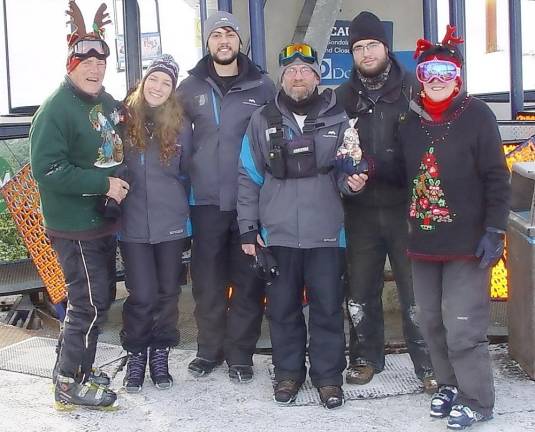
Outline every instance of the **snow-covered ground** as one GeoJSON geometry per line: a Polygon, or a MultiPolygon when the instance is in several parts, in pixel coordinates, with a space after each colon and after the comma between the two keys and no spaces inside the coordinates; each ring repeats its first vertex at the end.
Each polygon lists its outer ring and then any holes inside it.
{"type": "MultiPolygon", "coordinates": [[[[272,400],[272,389],[268,368],[270,356],[255,356],[255,379],[251,384],[237,385],[229,382],[225,367],[221,367],[208,377],[197,381],[186,372],[187,363],[194,357],[193,351],[173,350],[170,360],[172,373],[175,379],[175,386],[169,391],[157,391],[148,378],[141,393],[136,395],[127,394],[119,388],[124,372],[117,375],[112,386],[119,389],[120,410],[110,413],[82,410],[71,413],[58,413],[52,407],[53,396],[49,379],[9,372],[0,371],[0,432],[28,431],[33,432],[79,431],[156,432],[220,432],[269,432],[274,431],[309,432],[345,431],[372,432],[425,432],[446,431],[445,420],[433,420],[428,416],[429,396],[422,394],[414,394],[381,399],[353,400],[338,410],[328,411],[319,406],[278,407],[272,400]]],[[[535,383],[519,373],[515,364],[507,359],[506,347],[493,348],[497,400],[494,420],[487,423],[473,426],[475,432],[520,432],[535,431],[535,383]]]]}

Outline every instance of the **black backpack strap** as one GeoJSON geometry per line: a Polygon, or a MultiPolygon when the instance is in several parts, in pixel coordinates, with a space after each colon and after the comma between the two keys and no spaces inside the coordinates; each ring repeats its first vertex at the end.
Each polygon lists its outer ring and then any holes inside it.
{"type": "Polygon", "coordinates": [[[322,94],[320,99],[310,111],[305,119],[304,124],[302,131],[304,135],[313,134],[316,129],[324,126],[324,123],[317,123],[317,120],[319,113],[323,107],[323,100],[325,100],[325,96],[330,97],[332,90],[327,88],[322,94]]]}
{"type": "Polygon", "coordinates": [[[268,131],[270,142],[270,148],[283,146],[283,124],[282,115],[276,105],[274,99],[264,107],[262,111],[262,115],[266,118],[268,126],[268,131]]]}

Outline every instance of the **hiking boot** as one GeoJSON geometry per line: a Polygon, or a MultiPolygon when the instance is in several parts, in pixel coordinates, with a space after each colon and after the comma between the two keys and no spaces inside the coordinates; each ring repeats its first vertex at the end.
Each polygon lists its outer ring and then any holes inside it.
{"type": "Polygon", "coordinates": [[[448,419],[447,428],[455,430],[461,430],[471,426],[472,425],[477,422],[487,421],[493,418],[492,414],[486,416],[476,411],[474,411],[467,406],[463,405],[455,405],[451,410],[448,419]]]}
{"type": "Polygon", "coordinates": [[[111,390],[105,387],[96,385],[88,381],[84,384],[77,383],[74,378],[68,377],[58,374],[57,377],[54,394],[55,398],[55,408],[60,411],[70,411],[80,407],[105,410],[114,410],[118,408],[117,395],[111,390]]]}
{"type": "Polygon", "coordinates": [[[238,383],[247,383],[252,381],[254,374],[252,366],[248,365],[233,365],[229,367],[228,373],[230,378],[231,382],[238,383]]]}
{"type": "Polygon", "coordinates": [[[170,346],[165,348],[149,348],[149,366],[151,379],[156,387],[161,390],[171,388],[173,384],[173,379],[168,370],[168,358],[170,350],[170,346]]]}
{"type": "Polygon", "coordinates": [[[277,382],[274,388],[274,399],[276,403],[283,405],[287,405],[293,403],[296,399],[298,393],[301,386],[301,384],[291,379],[288,379],[277,382]]]}
{"type": "Polygon", "coordinates": [[[345,400],[343,391],[341,386],[327,385],[329,386],[323,386],[318,388],[320,399],[324,407],[328,409],[332,409],[340,407],[344,404],[345,400]]]}
{"type": "Polygon", "coordinates": [[[421,379],[424,393],[431,395],[435,394],[438,390],[438,385],[433,373],[428,373],[421,379]]]}
{"type": "Polygon", "coordinates": [[[147,359],[147,354],[146,350],[138,353],[133,353],[129,352],[127,362],[127,369],[126,374],[123,380],[123,384],[127,393],[137,393],[141,391],[144,382],[147,359]]]}
{"type": "Polygon", "coordinates": [[[205,359],[197,357],[188,364],[188,370],[193,376],[197,378],[205,376],[209,374],[218,366],[223,362],[221,361],[214,361],[205,359]]]}
{"type": "Polygon", "coordinates": [[[346,374],[346,383],[351,384],[363,385],[369,383],[372,379],[375,373],[375,369],[372,365],[364,363],[353,363],[348,366],[346,374]]]}
{"type": "Polygon", "coordinates": [[[452,408],[457,397],[458,391],[455,386],[445,385],[441,385],[438,390],[438,392],[434,394],[431,400],[430,416],[436,418],[444,418],[448,416],[452,408]]]}

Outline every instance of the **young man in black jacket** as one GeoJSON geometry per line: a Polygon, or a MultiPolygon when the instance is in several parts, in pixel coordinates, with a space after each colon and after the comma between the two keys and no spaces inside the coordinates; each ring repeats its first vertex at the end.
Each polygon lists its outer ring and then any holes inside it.
{"type": "Polygon", "coordinates": [[[192,128],[192,154],[187,166],[191,181],[190,201],[193,236],[191,271],[193,296],[195,300],[195,315],[198,331],[198,344],[197,357],[187,366],[190,373],[197,377],[206,376],[225,359],[229,367],[229,378],[235,382],[247,382],[253,379],[252,357],[260,332],[263,310],[264,287],[251,268],[251,257],[246,256],[241,250],[236,208],[238,185],[238,162],[242,139],[252,113],[257,109],[273,99],[275,92],[274,83],[240,51],[240,28],[235,16],[225,12],[216,12],[205,21],[205,42],[209,52],[190,72],[190,76],[180,83],[179,89],[187,118],[186,127],[192,128]],[[232,296],[229,300],[229,287],[232,287],[232,296]]]}
{"type": "Polygon", "coordinates": [[[350,79],[336,90],[336,94],[350,118],[355,119],[363,154],[370,166],[370,178],[362,193],[344,200],[348,246],[347,259],[348,263],[349,287],[347,296],[350,321],[349,367],[346,376],[347,384],[365,384],[373,378],[374,374],[384,369],[384,325],[382,304],[383,276],[385,261],[387,254],[392,267],[400,299],[405,340],[418,377],[423,381],[426,391],[432,392],[435,386],[430,360],[422,337],[414,318],[415,307],[410,266],[406,253],[408,228],[407,223],[407,195],[398,159],[400,151],[396,136],[399,121],[409,109],[409,103],[418,86],[414,77],[407,74],[390,51],[384,28],[378,17],[369,12],[362,12],[352,21],[349,32],[350,46],[353,54],[354,66],[350,79]]]}

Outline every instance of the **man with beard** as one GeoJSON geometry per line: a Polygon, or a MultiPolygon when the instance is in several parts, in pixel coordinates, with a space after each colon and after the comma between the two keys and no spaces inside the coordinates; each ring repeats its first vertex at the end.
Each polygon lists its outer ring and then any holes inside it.
{"type": "Polygon", "coordinates": [[[342,276],[345,244],[344,218],[340,192],[353,195],[365,185],[366,175],[348,175],[333,169],[333,162],[349,126],[346,115],[330,89],[318,94],[320,70],[315,51],[307,44],[292,44],[283,49],[279,57],[281,89],[272,103],[254,113],[242,143],[238,197],[238,221],[242,238],[243,252],[262,261],[259,257],[272,254],[279,272],[271,266],[271,277],[266,286],[267,304],[275,373],[274,400],[281,405],[293,403],[306,376],[305,356],[307,340],[307,330],[302,310],[303,287],[306,287],[309,309],[309,342],[310,376],[324,406],[329,409],[341,406],[344,402],[342,374],[346,364],[345,347],[342,276]]]}
{"type": "Polygon", "coordinates": [[[347,260],[349,277],[347,299],[350,322],[349,365],[345,382],[352,384],[367,384],[377,372],[384,370],[384,325],[382,304],[383,276],[386,257],[388,255],[395,279],[400,300],[404,335],[417,376],[422,380],[426,391],[432,393],[435,387],[430,360],[423,338],[414,319],[415,306],[409,260],[406,255],[408,231],[407,216],[408,197],[403,183],[402,166],[399,162],[400,148],[396,135],[399,121],[408,112],[411,99],[420,89],[414,77],[407,74],[390,51],[384,28],[378,17],[369,12],[362,12],[352,21],[349,31],[349,45],[353,54],[354,65],[350,79],[336,90],[336,94],[351,119],[355,119],[364,158],[370,165],[370,178],[364,191],[356,196],[345,198],[344,203],[348,240],[347,260]]]}
{"type": "Polygon", "coordinates": [[[193,151],[187,165],[191,181],[190,199],[193,236],[191,271],[198,338],[197,356],[188,366],[188,370],[196,377],[206,376],[225,359],[229,367],[229,378],[234,382],[247,382],[253,379],[252,358],[260,332],[263,310],[264,291],[262,281],[257,278],[251,267],[252,258],[244,254],[241,249],[236,214],[238,163],[241,142],[251,115],[257,109],[274,98],[274,83],[239,51],[241,43],[239,24],[234,16],[225,12],[216,12],[205,21],[205,42],[209,53],[199,61],[179,87],[186,114],[186,125],[193,128],[193,151]]]}

